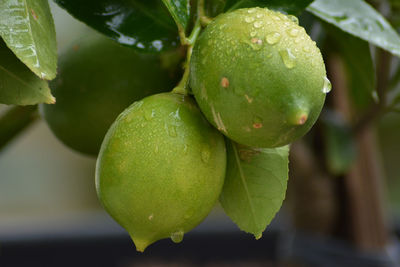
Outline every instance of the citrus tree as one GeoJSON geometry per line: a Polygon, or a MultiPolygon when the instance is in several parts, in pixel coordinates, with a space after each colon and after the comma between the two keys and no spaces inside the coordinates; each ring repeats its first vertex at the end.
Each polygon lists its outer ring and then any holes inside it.
{"type": "MultiPolygon", "coordinates": [[[[106,211],[129,232],[139,252],[154,242],[167,237],[180,243],[184,234],[198,225],[209,213],[218,200],[229,217],[244,231],[258,239],[279,210],[285,198],[288,180],[289,150],[292,158],[291,171],[297,197],[309,191],[321,182],[300,178],[317,176],[332,177],[347,177],[348,188],[368,188],[375,214],[373,218],[381,232],[378,238],[356,243],[365,247],[375,247],[386,243],[386,232],[376,178],[379,174],[373,173],[361,183],[354,170],[371,161],[376,162],[369,137],[372,123],[386,113],[399,111],[400,66],[394,58],[400,56],[400,38],[395,28],[400,26],[397,13],[399,1],[327,0],[165,0],[161,1],[117,0],[54,0],[57,4],[102,34],[83,37],[58,58],[54,24],[47,0],[2,0],[0,6],[0,102],[11,107],[0,117],[0,148],[40,115],[59,139],[72,149],[97,157],[96,186],[98,196],[106,211]],[[384,7],[386,18],[377,11],[384,7]]],[[[354,222],[361,221],[365,195],[356,189],[349,192],[354,222]]],[[[303,223],[299,215],[299,227],[312,228],[310,222],[303,223]]],[[[304,209],[299,201],[294,212],[304,209]]],[[[369,236],[361,227],[359,236],[369,236]]]]}

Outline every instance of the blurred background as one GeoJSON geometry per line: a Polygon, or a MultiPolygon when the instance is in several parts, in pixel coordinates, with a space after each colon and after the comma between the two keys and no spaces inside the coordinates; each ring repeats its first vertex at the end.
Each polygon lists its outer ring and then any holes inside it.
{"type": "MultiPolygon", "coordinates": [[[[174,244],[169,240],[164,240],[153,245],[143,254],[137,253],[127,233],[112,220],[100,206],[95,192],[94,181],[95,159],[72,151],[57,140],[43,121],[39,119],[0,152],[0,266],[185,266],[273,266],[298,264],[322,266],[351,266],[357,264],[361,266],[395,266],[398,255],[396,235],[391,235],[389,245],[375,253],[367,253],[360,251],[339,238],[334,240],[323,235],[327,232],[330,224],[315,220],[314,233],[310,233],[310,223],[301,219],[293,220],[294,214],[303,212],[297,200],[301,199],[301,206],[311,208],[303,214],[313,213],[313,208],[319,205],[329,214],[336,206],[329,201],[332,191],[324,189],[325,180],[320,179],[314,193],[318,199],[301,197],[298,189],[294,189],[296,182],[289,183],[288,196],[283,208],[268,228],[262,239],[256,241],[250,235],[240,231],[222,211],[219,205],[202,224],[187,235],[182,243],[174,244]]],[[[400,232],[400,115],[387,115],[381,120],[377,131],[378,157],[382,163],[384,176],[383,197],[387,226],[391,232],[400,232]]],[[[56,25],[59,53],[76,37],[90,29],[50,2],[56,25]]],[[[8,108],[0,105],[0,114],[8,108]]],[[[399,64],[398,59],[394,59],[394,66],[399,64]]],[[[297,183],[306,181],[299,178],[297,183]]],[[[324,216],[329,220],[335,219],[324,216]]]]}

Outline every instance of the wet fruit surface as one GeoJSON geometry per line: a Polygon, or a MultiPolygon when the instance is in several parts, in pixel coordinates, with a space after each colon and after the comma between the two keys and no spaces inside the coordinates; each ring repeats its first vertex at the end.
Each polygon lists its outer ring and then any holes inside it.
{"type": "Polygon", "coordinates": [[[223,136],[207,122],[191,97],[170,93],[165,93],[148,97],[133,104],[119,116],[106,135],[98,158],[96,174],[96,184],[98,195],[104,207],[115,220],[129,232],[136,246],[137,250],[142,251],[150,244],[162,238],[170,238],[175,242],[181,242],[183,234],[198,225],[209,213],[217,200],[222,189],[225,174],[226,162],[226,154],[223,136]]]}
{"type": "Polygon", "coordinates": [[[41,105],[41,112],[54,134],[66,145],[78,151],[89,154],[97,154],[106,131],[118,115],[122,111],[133,102],[151,94],[170,90],[173,85],[165,70],[161,69],[158,56],[140,55],[131,49],[120,45],[108,39],[97,34],[91,34],[76,42],[61,56],[59,66],[57,78],[51,83],[52,92],[56,99],[56,105],[41,105]]]}
{"type": "Polygon", "coordinates": [[[194,48],[191,63],[190,83],[196,99],[202,111],[210,122],[228,137],[237,142],[245,145],[259,147],[276,147],[285,145],[302,136],[312,127],[319,115],[325,99],[325,95],[330,89],[330,84],[326,77],[325,66],[319,50],[302,27],[298,25],[297,18],[261,8],[251,8],[238,10],[218,16],[202,33],[194,48]]]}

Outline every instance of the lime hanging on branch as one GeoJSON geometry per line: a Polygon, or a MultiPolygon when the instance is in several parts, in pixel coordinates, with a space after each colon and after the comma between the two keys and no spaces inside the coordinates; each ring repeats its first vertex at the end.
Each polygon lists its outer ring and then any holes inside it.
{"type": "Polygon", "coordinates": [[[324,104],[325,95],[330,89],[330,83],[326,76],[325,66],[320,51],[302,27],[298,25],[297,18],[263,8],[252,8],[248,9],[240,9],[220,15],[205,28],[194,47],[190,67],[190,84],[198,104],[208,120],[226,136],[241,144],[257,147],[277,147],[285,145],[304,135],[316,121],[324,104]]]}
{"type": "Polygon", "coordinates": [[[138,251],[143,251],[149,245],[158,240],[169,237],[175,242],[180,242],[184,234],[199,224],[209,213],[220,195],[225,177],[226,161],[226,150],[223,136],[207,122],[191,97],[172,93],[165,93],[148,97],[133,104],[120,115],[110,128],[103,142],[97,163],[96,176],[96,184],[98,195],[104,207],[115,220],[128,231],[134,242],[138,251]]]}

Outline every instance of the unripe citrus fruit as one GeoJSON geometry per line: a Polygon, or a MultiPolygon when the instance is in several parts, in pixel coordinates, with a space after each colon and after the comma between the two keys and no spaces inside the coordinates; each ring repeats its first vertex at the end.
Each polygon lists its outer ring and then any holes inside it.
{"type": "Polygon", "coordinates": [[[96,170],[96,186],[99,197],[104,207],[113,218],[128,231],[134,242],[138,251],[143,251],[149,245],[157,240],[170,237],[175,242],[181,242],[183,234],[198,225],[210,212],[219,196],[222,189],[226,166],[226,154],[223,136],[213,127],[206,120],[191,97],[170,93],[165,93],[151,96],[133,104],[120,115],[110,128],[104,140],[98,158],[96,170]]]}
{"type": "Polygon", "coordinates": [[[249,9],[240,9],[219,16],[209,24],[200,36],[194,47],[191,62],[190,84],[196,99],[202,111],[210,122],[229,138],[241,144],[258,147],[276,147],[285,145],[302,136],[312,127],[320,113],[330,84],[326,77],[325,67],[320,51],[301,26],[297,25],[297,18],[263,8],[251,8],[249,9]]]}
{"type": "Polygon", "coordinates": [[[121,112],[133,102],[151,94],[158,93],[164,90],[170,90],[173,85],[165,70],[160,67],[159,57],[147,55],[140,55],[131,49],[120,45],[102,36],[92,34],[74,43],[60,58],[58,76],[51,84],[52,93],[56,98],[56,105],[41,105],[41,112],[54,134],[66,145],[80,152],[91,154],[97,154],[106,131],[118,115],[121,112]]]}

